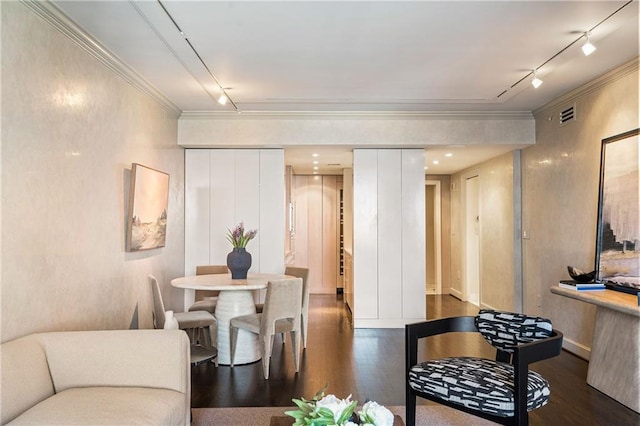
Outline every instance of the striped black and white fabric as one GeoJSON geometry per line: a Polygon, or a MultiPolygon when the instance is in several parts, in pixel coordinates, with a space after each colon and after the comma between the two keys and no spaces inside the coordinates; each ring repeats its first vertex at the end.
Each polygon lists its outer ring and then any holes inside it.
{"type": "MultiPolygon", "coordinates": [[[[412,367],[409,373],[409,384],[412,389],[438,398],[476,410],[503,417],[510,417],[514,415],[515,408],[514,397],[514,369],[510,364],[482,358],[462,357],[452,357],[424,362],[412,367]]],[[[504,351],[513,352],[512,346],[533,341],[550,336],[552,332],[551,322],[547,319],[491,310],[481,310],[475,320],[476,326],[486,340],[494,346],[504,351]]],[[[550,394],[549,383],[538,373],[529,370],[527,389],[527,412],[545,405],[548,401],[550,394]]]]}
{"type": "Polygon", "coordinates": [[[484,338],[493,346],[506,352],[512,353],[514,346],[534,341],[548,337],[552,335],[552,324],[549,319],[529,316],[521,314],[484,309],[481,309],[475,319],[475,325],[484,338]]]}

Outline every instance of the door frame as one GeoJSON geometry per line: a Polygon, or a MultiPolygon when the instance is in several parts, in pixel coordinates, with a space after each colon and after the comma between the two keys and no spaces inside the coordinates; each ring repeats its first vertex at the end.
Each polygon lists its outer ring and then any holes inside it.
{"type": "MultiPolygon", "coordinates": [[[[478,168],[465,173],[461,177],[461,195],[462,213],[461,217],[462,225],[462,236],[461,240],[462,246],[462,283],[461,288],[462,292],[461,296],[463,301],[468,301],[469,297],[469,293],[467,275],[467,255],[468,251],[467,242],[467,183],[468,179],[474,178],[478,178],[479,185],[481,176],[478,168]]],[[[482,221],[480,220],[478,224],[479,229],[478,234],[478,257],[479,261],[478,270],[478,306],[482,305],[482,270],[481,261],[482,257],[481,248],[481,227],[482,221]]],[[[478,197],[478,210],[481,211],[481,197],[478,197]]]]}
{"type": "MultiPolygon", "coordinates": [[[[435,257],[436,279],[436,289],[434,294],[442,294],[442,248],[441,215],[441,182],[438,180],[425,179],[425,186],[435,186],[434,207],[434,217],[435,247],[435,257]]],[[[426,288],[426,273],[425,276],[425,294],[429,294],[426,288]]],[[[426,207],[426,200],[425,202],[425,209],[426,207]]]]}

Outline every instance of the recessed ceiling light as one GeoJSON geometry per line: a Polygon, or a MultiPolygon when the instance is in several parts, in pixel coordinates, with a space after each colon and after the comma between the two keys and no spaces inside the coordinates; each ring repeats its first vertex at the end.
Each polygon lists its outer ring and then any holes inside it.
{"type": "Polygon", "coordinates": [[[314,153],[313,152],[312,157],[317,157],[320,155],[318,153],[314,153]]]}
{"type": "Polygon", "coordinates": [[[433,160],[433,162],[432,163],[436,165],[440,163],[439,162],[438,160],[433,160]]]}
{"type": "Polygon", "coordinates": [[[425,165],[424,170],[427,170],[429,168],[426,166],[425,165]]]}
{"type": "Polygon", "coordinates": [[[318,170],[318,167],[316,166],[313,167],[314,170],[318,170]]]}
{"type": "Polygon", "coordinates": [[[315,160],[317,161],[313,161],[313,164],[319,164],[319,161],[315,160]]]}
{"type": "Polygon", "coordinates": [[[451,153],[447,153],[446,152],[445,157],[451,157],[454,155],[451,153]]]}

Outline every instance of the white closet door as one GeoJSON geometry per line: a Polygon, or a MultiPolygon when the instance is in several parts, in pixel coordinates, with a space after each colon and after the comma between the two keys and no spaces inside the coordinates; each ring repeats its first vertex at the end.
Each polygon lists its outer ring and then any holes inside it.
{"type": "Polygon", "coordinates": [[[378,258],[377,189],[377,160],[378,150],[355,149],[353,153],[353,204],[354,208],[353,217],[354,225],[353,229],[354,237],[353,243],[354,281],[354,318],[356,322],[360,319],[378,319],[378,272],[377,268],[378,258]]]}
{"type": "Polygon", "coordinates": [[[186,150],[185,155],[185,275],[195,275],[196,265],[205,265],[209,263],[210,201],[210,194],[209,190],[210,182],[209,150],[186,150]]]}
{"type": "Polygon", "coordinates": [[[259,272],[264,273],[284,273],[285,235],[283,231],[286,225],[285,220],[286,207],[285,202],[285,177],[284,150],[260,150],[259,182],[260,199],[259,220],[259,254],[259,272]]]}
{"type": "Polygon", "coordinates": [[[399,220],[402,216],[402,150],[388,150],[378,151],[378,281],[378,301],[379,319],[402,318],[402,292],[403,288],[402,271],[402,233],[403,221],[399,220]]]}
{"type": "Polygon", "coordinates": [[[402,317],[406,319],[422,319],[426,317],[425,278],[425,258],[426,254],[425,229],[424,154],[423,149],[417,150],[402,150],[402,276],[403,290],[402,317]]]}
{"type": "Polygon", "coordinates": [[[211,154],[210,171],[211,176],[210,183],[211,204],[209,241],[210,245],[210,264],[226,264],[226,256],[233,249],[226,237],[228,230],[237,224],[235,212],[236,187],[235,150],[218,149],[209,150],[211,154]]]}
{"type": "MultiPolygon", "coordinates": [[[[234,150],[235,156],[234,160],[235,166],[235,191],[234,195],[235,205],[235,214],[234,225],[242,221],[245,227],[245,231],[251,229],[258,229],[258,233],[255,238],[248,243],[247,250],[252,256],[252,265],[249,271],[251,273],[256,273],[260,272],[260,256],[261,258],[260,246],[263,236],[260,227],[260,212],[262,208],[260,196],[260,150],[234,150]]],[[[279,253],[284,256],[283,251],[279,253]]]]}

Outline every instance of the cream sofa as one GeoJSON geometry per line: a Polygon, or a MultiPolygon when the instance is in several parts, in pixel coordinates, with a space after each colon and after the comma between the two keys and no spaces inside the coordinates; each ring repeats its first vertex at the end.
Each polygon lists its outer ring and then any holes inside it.
{"type": "Polygon", "coordinates": [[[1,344],[1,387],[0,404],[1,423],[15,425],[133,425],[141,424],[158,425],[188,425],[190,421],[190,345],[186,333],[181,330],[119,330],[105,331],[54,332],[34,334],[1,344]]]}

